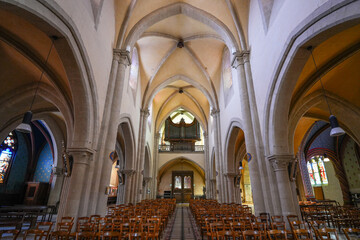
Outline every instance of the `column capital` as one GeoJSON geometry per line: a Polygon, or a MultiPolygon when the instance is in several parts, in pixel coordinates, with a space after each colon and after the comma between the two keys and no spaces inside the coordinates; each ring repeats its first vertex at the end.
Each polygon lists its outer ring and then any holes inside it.
{"type": "Polygon", "coordinates": [[[293,155],[271,155],[266,158],[270,161],[275,172],[280,171],[287,171],[287,168],[290,162],[294,161],[294,159],[295,159],[293,155]]]}
{"type": "Polygon", "coordinates": [[[224,175],[230,178],[233,177],[237,176],[239,174],[235,173],[225,173],[224,175]]]}
{"type": "Polygon", "coordinates": [[[213,109],[215,108],[212,109],[210,114],[213,116],[215,116],[219,115],[220,111],[219,109],[213,109]]]}
{"type": "Polygon", "coordinates": [[[216,178],[213,178],[209,180],[212,182],[216,182],[216,178]]]}
{"type": "Polygon", "coordinates": [[[208,133],[205,131],[204,130],[203,135],[206,139],[208,137],[208,133]]]}
{"type": "Polygon", "coordinates": [[[73,159],[74,163],[79,164],[89,164],[90,160],[92,160],[92,158],[90,158],[94,155],[95,151],[91,149],[87,148],[68,148],[67,150],[67,154],[73,156],[73,159]]]}
{"type": "Polygon", "coordinates": [[[134,175],[136,171],[131,169],[123,169],[125,170],[121,170],[121,173],[126,174],[124,175],[130,176],[134,175]]]}
{"type": "Polygon", "coordinates": [[[150,114],[150,112],[148,108],[142,108],[141,110],[140,108],[140,112],[146,119],[150,114]]]}
{"type": "Polygon", "coordinates": [[[143,181],[146,183],[149,183],[147,182],[151,181],[152,177],[143,177],[143,181]]]}
{"type": "Polygon", "coordinates": [[[234,68],[236,68],[240,65],[244,65],[244,63],[249,62],[249,56],[250,52],[248,51],[238,51],[234,53],[233,54],[233,58],[231,62],[231,66],[234,68]]]}
{"type": "Polygon", "coordinates": [[[120,49],[113,49],[113,56],[115,60],[119,63],[124,65],[127,66],[131,65],[131,63],[130,52],[126,50],[120,49]]]}

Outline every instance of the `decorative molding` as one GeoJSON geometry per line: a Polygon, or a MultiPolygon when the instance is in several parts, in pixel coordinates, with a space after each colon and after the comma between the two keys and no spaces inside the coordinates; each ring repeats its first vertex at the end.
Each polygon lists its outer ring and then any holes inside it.
{"type": "Polygon", "coordinates": [[[214,117],[219,115],[220,111],[219,109],[214,109],[214,107],[211,111],[210,115],[211,113],[211,117],[212,115],[214,117]]]}
{"type": "Polygon", "coordinates": [[[148,108],[144,108],[140,109],[140,114],[144,116],[146,119],[150,114],[150,112],[148,108]]]}
{"type": "Polygon", "coordinates": [[[126,50],[118,49],[114,49],[113,52],[113,56],[115,60],[122,64],[126,66],[130,66],[131,65],[131,61],[130,52],[126,50]]]}
{"type": "Polygon", "coordinates": [[[236,177],[238,174],[236,173],[225,173],[224,175],[230,178],[236,177]]]}
{"type": "Polygon", "coordinates": [[[237,52],[233,53],[234,56],[231,62],[231,66],[236,69],[238,66],[243,65],[249,61],[250,52],[248,51],[244,51],[240,52],[237,52]]]}
{"type": "Polygon", "coordinates": [[[267,157],[267,159],[270,161],[275,172],[280,171],[287,171],[287,168],[290,162],[293,162],[295,158],[294,157],[293,155],[272,155],[267,157]]]}
{"type": "Polygon", "coordinates": [[[126,174],[124,175],[131,176],[133,175],[137,172],[135,170],[129,169],[125,169],[120,171],[122,172],[120,173],[126,174]]]}

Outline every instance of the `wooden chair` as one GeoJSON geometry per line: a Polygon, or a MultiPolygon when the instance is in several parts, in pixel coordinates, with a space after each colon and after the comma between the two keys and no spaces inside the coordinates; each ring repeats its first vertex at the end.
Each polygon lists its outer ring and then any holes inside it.
{"type": "Polygon", "coordinates": [[[298,240],[313,240],[313,237],[310,230],[308,229],[294,229],[293,231],[295,239],[298,240]]]}
{"type": "Polygon", "coordinates": [[[344,228],[343,230],[347,239],[347,240],[356,239],[360,239],[360,229],[358,228],[344,228]],[[352,235],[356,235],[356,238],[351,238],[352,235]]]}
{"type": "Polygon", "coordinates": [[[25,240],[26,239],[30,237],[31,237],[35,240],[48,239],[53,223],[51,222],[38,222],[35,229],[29,229],[25,231],[23,239],[25,240]]]}
{"type": "Polygon", "coordinates": [[[243,239],[246,240],[248,239],[261,240],[263,239],[262,234],[260,232],[252,230],[246,230],[242,232],[243,239]]]}
{"type": "Polygon", "coordinates": [[[288,239],[287,236],[287,232],[283,230],[269,230],[268,229],[267,234],[269,240],[273,240],[288,239]]]}
{"type": "Polygon", "coordinates": [[[287,218],[289,224],[292,225],[290,223],[293,221],[300,221],[299,217],[297,216],[299,215],[288,215],[287,218]]]}
{"type": "MultiPolygon", "coordinates": [[[[0,230],[0,239],[1,239],[5,236],[3,235],[11,235],[13,240],[16,240],[20,232],[20,230],[14,229],[12,230],[0,230]]],[[[9,239],[8,236],[5,237],[8,239],[9,239]]]]}
{"type": "Polygon", "coordinates": [[[104,240],[121,240],[122,238],[120,233],[118,232],[111,231],[109,232],[103,232],[101,236],[101,239],[104,240]]]}
{"type": "Polygon", "coordinates": [[[96,232],[92,232],[84,231],[82,232],[76,232],[76,238],[74,239],[79,240],[94,240],[96,236],[96,232]]]}
{"type": "Polygon", "coordinates": [[[147,240],[149,239],[154,240],[154,239],[158,240],[160,239],[159,237],[160,233],[159,224],[156,222],[148,222],[150,223],[146,223],[142,224],[141,229],[141,233],[144,233],[147,240]]]}
{"type": "Polygon", "coordinates": [[[101,217],[100,215],[91,215],[90,218],[90,222],[95,223],[97,223],[97,219],[101,217]]]}
{"type": "Polygon", "coordinates": [[[325,239],[327,240],[334,239],[330,236],[333,235],[334,235],[336,240],[340,240],[339,239],[336,229],[328,228],[319,228],[321,229],[316,229],[316,237],[321,240],[325,240],[325,239]]]}
{"type": "Polygon", "coordinates": [[[73,223],[74,221],[74,217],[66,216],[62,217],[61,220],[62,224],[64,222],[69,222],[73,223]]]}
{"type": "Polygon", "coordinates": [[[51,239],[54,238],[58,240],[58,239],[63,240],[67,240],[69,237],[71,230],[73,226],[73,222],[60,222],[59,224],[58,222],[57,230],[51,233],[50,237],[51,239]]]}
{"type": "Polygon", "coordinates": [[[275,216],[271,216],[271,221],[274,222],[284,222],[284,217],[281,215],[273,215],[275,216]]]}

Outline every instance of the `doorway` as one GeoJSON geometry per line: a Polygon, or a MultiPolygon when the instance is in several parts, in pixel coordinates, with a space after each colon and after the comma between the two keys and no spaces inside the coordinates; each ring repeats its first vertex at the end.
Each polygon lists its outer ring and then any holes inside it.
{"type": "Polygon", "coordinates": [[[189,202],[192,197],[194,193],[194,189],[193,186],[194,184],[193,171],[172,171],[172,193],[175,198],[177,203],[189,203],[189,202]]]}

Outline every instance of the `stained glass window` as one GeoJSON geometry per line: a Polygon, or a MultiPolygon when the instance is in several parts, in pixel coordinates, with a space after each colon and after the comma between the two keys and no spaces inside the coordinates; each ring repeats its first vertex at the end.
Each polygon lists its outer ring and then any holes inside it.
{"type": "Polygon", "coordinates": [[[307,164],[307,165],[310,181],[312,186],[317,186],[326,185],[328,184],[328,180],[325,167],[322,156],[314,156],[307,164]]]}
{"type": "Polygon", "coordinates": [[[0,146],[0,184],[1,184],[5,183],[8,175],[10,171],[12,161],[14,157],[16,151],[17,145],[17,140],[15,134],[16,133],[10,132],[8,136],[5,139],[0,146]]]}
{"type": "Polygon", "coordinates": [[[178,189],[182,189],[181,180],[181,176],[175,176],[175,188],[178,189]]]}
{"type": "Polygon", "coordinates": [[[190,189],[191,187],[191,176],[185,176],[184,179],[184,188],[186,189],[190,189]]]}

